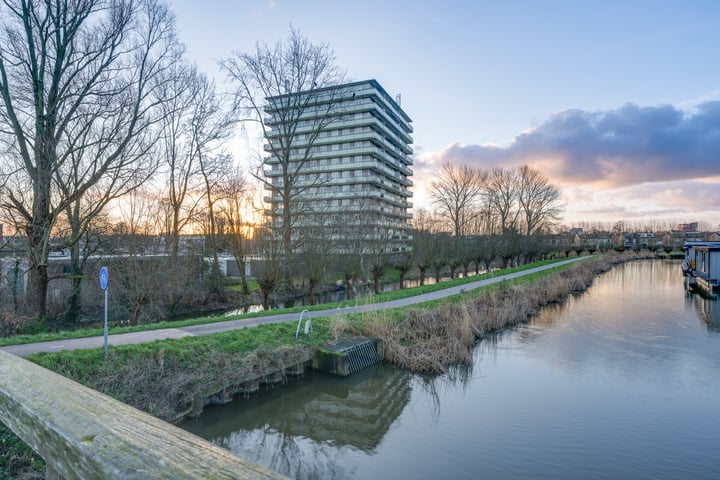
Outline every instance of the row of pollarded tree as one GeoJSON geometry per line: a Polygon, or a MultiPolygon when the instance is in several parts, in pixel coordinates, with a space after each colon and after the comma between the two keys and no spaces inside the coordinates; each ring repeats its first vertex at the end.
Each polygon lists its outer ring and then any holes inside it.
{"type": "Polygon", "coordinates": [[[505,268],[546,258],[563,252],[564,244],[558,242],[558,237],[538,232],[526,236],[510,228],[504,233],[477,233],[457,237],[445,230],[439,212],[431,213],[420,211],[410,235],[412,239],[406,251],[388,252],[389,239],[363,237],[361,233],[365,228],[358,226],[355,234],[347,236],[346,241],[339,244],[319,239],[316,232],[309,240],[298,238],[296,244],[301,246],[290,260],[293,289],[284,288],[281,279],[281,264],[289,259],[281,253],[282,239],[273,236],[272,230],[258,230],[258,254],[266,260],[255,273],[262,289],[263,302],[267,307],[271,294],[281,301],[286,295],[299,294],[308,296],[310,304],[315,304],[317,289],[330,288],[335,280],[343,280],[345,284],[366,285],[375,293],[379,293],[383,276],[390,269],[397,270],[400,288],[404,288],[404,281],[408,275],[415,274],[422,286],[430,275],[438,282],[447,275],[454,279],[461,271],[465,277],[472,271],[477,274],[495,267],[505,268]]]}

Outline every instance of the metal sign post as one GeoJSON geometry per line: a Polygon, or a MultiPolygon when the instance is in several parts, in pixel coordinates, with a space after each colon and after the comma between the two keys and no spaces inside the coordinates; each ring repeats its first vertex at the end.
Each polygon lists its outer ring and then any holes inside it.
{"type": "Polygon", "coordinates": [[[107,356],[108,350],[108,289],[109,275],[107,267],[101,267],[99,277],[100,286],[103,291],[104,289],[104,355],[107,356]]]}

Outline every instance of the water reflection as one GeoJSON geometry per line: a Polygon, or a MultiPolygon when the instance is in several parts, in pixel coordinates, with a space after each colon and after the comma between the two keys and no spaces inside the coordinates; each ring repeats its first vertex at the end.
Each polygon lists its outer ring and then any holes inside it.
{"type": "Polygon", "coordinates": [[[418,390],[425,393],[425,401],[432,407],[432,418],[439,419],[441,415],[441,400],[446,394],[461,391],[466,391],[470,386],[473,379],[474,364],[458,365],[450,367],[446,373],[442,375],[420,375],[414,376],[414,385],[418,385],[418,390]]]}
{"type": "Polygon", "coordinates": [[[716,299],[707,298],[697,293],[688,292],[686,296],[687,301],[698,313],[701,319],[707,326],[708,330],[715,332],[720,332],[720,302],[716,299]]]}
{"type": "Polygon", "coordinates": [[[278,391],[262,391],[236,403],[208,409],[200,418],[186,422],[182,427],[219,445],[278,471],[285,472],[294,478],[343,478],[347,472],[341,472],[337,460],[340,450],[355,450],[370,452],[376,449],[392,424],[400,415],[409,401],[411,390],[411,374],[381,365],[367,369],[350,377],[340,378],[322,374],[311,375],[309,379],[295,381],[278,391]]]}
{"type": "Polygon", "coordinates": [[[543,309],[531,323],[519,329],[513,340],[523,343],[526,354],[554,360],[561,368],[585,371],[587,375],[597,375],[597,368],[630,378],[642,375],[656,375],[663,381],[681,381],[688,358],[714,364],[719,363],[717,353],[705,343],[703,331],[697,328],[697,312],[708,327],[718,329],[718,303],[684,291],[676,262],[644,261],[626,265],[603,274],[586,293],[590,299],[572,297],[565,304],[543,309]]]}
{"type": "Polygon", "coordinates": [[[473,366],[436,377],[414,376],[382,365],[345,379],[315,374],[284,387],[260,393],[229,405],[209,409],[198,419],[182,426],[237,453],[294,478],[453,478],[654,479],[718,478],[717,440],[720,429],[720,339],[718,302],[685,293],[677,263],[646,261],[619,266],[598,278],[587,292],[543,309],[532,322],[485,339],[475,348],[473,366]]]}

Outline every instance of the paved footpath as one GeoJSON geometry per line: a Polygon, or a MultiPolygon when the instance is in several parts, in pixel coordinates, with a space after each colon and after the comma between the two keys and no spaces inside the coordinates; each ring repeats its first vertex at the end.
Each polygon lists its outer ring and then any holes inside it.
{"type": "MultiPolygon", "coordinates": [[[[190,336],[206,335],[267,324],[296,321],[300,318],[298,312],[261,317],[256,317],[201,325],[110,335],[108,341],[110,345],[119,345],[136,344],[165,339],[172,339],[190,336]]],[[[507,274],[416,296],[380,303],[312,311],[305,318],[324,317],[352,313],[401,307],[439,299],[469,291],[492,284],[534,273],[577,261],[589,257],[575,257],[564,261],[507,274]]],[[[53,352],[64,350],[102,348],[104,343],[104,336],[99,336],[2,347],[0,350],[20,356],[24,356],[40,352],[53,352]]]]}

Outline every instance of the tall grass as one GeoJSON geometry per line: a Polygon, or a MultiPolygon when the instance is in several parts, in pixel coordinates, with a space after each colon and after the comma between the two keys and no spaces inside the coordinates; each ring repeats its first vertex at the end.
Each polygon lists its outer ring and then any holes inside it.
{"type": "Polygon", "coordinates": [[[472,361],[472,349],[477,340],[500,330],[526,321],[536,314],[541,306],[563,300],[567,295],[587,289],[596,275],[611,268],[611,263],[603,258],[576,263],[571,267],[540,278],[529,284],[501,284],[498,288],[486,289],[475,295],[468,295],[460,302],[448,302],[431,309],[412,308],[398,321],[390,321],[383,315],[368,314],[363,323],[364,335],[380,338],[385,342],[385,359],[400,367],[414,372],[433,373],[444,373],[453,365],[466,364],[472,361]]]}

